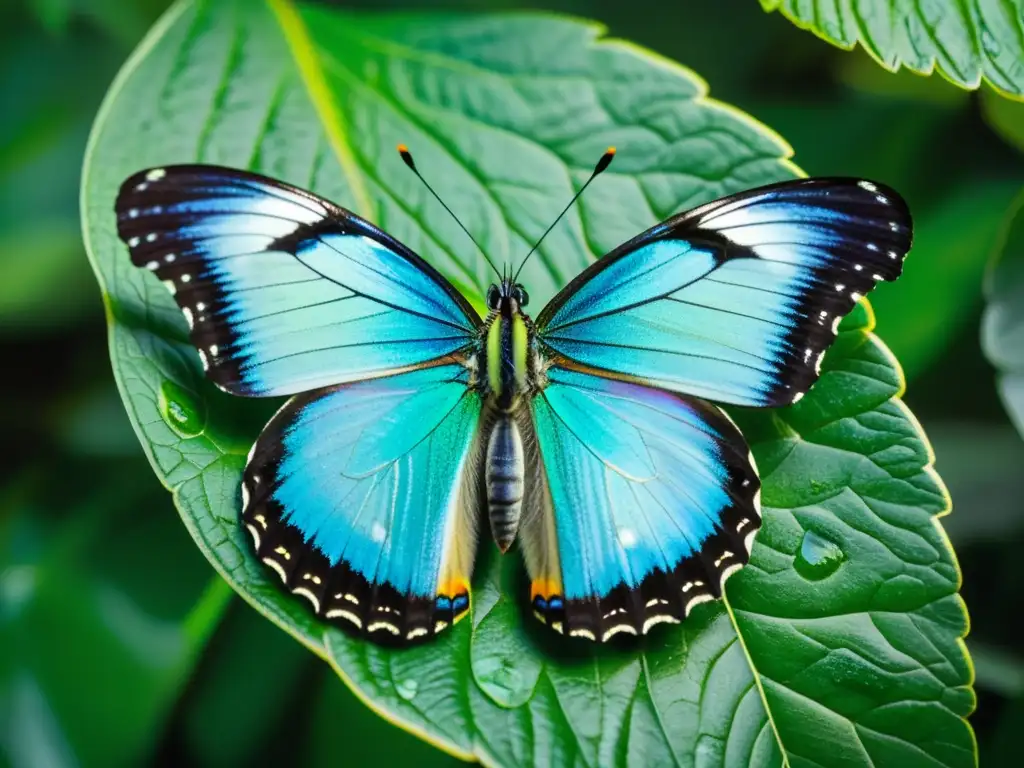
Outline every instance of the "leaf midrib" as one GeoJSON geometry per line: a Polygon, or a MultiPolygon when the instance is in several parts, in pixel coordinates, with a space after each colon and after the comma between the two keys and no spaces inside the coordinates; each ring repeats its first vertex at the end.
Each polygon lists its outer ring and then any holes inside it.
{"type": "Polygon", "coordinates": [[[323,128],[330,146],[342,170],[355,201],[355,212],[372,222],[376,220],[376,209],[363,182],[352,147],[348,140],[347,125],[339,109],[330,96],[330,91],[322,68],[319,64],[315,48],[305,25],[291,0],[265,0],[279,26],[283,37],[311,103],[323,128]]]}

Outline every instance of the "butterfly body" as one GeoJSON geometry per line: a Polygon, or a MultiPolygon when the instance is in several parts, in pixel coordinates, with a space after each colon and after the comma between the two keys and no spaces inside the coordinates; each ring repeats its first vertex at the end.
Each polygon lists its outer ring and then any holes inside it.
{"type": "Polygon", "coordinates": [[[485,401],[480,429],[487,434],[484,467],[486,481],[488,517],[493,538],[502,552],[507,551],[515,539],[519,526],[526,483],[523,441],[518,416],[542,387],[543,364],[536,347],[536,333],[532,320],[522,311],[529,297],[521,285],[508,279],[490,286],[487,293],[488,315],[480,332],[479,356],[483,356],[485,362],[472,364],[487,372],[480,380],[481,394],[485,401]]]}
{"type": "Polygon", "coordinates": [[[879,281],[897,278],[910,243],[910,216],[901,198],[888,187],[856,179],[798,179],[743,192],[674,216],[626,243],[585,269],[531,320],[524,286],[505,277],[487,291],[484,317],[426,261],[367,221],[311,193],[256,174],[214,166],[186,165],[145,170],[124,181],[116,205],[119,232],[134,262],[165,282],[185,317],[206,376],[224,391],[244,397],[291,396],[251,448],[240,486],[240,520],[257,560],[320,618],[380,643],[405,644],[427,640],[468,614],[479,518],[486,512],[492,538],[503,553],[517,540],[530,578],[528,601],[537,617],[557,632],[594,641],[645,633],[658,623],[683,621],[696,604],[721,597],[724,580],[747,562],[760,517],[760,481],[746,439],[714,401],[746,407],[776,407],[797,402],[816,380],[841,318],[879,281]]]}

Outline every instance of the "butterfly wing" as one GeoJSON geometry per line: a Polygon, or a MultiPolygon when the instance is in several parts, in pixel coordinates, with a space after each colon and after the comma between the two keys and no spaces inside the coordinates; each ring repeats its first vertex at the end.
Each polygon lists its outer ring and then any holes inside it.
{"type": "Polygon", "coordinates": [[[346,384],[291,399],[264,429],[250,454],[243,481],[243,523],[252,536],[257,557],[279,576],[286,589],[307,599],[319,617],[380,642],[403,643],[427,639],[462,616],[468,608],[470,578],[475,545],[475,489],[480,450],[475,438],[481,408],[479,396],[467,388],[468,370],[458,363],[438,365],[387,377],[346,384]]]}
{"type": "Polygon", "coordinates": [[[343,382],[396,372],[464,349],[481,321],[475,311],[449,283],[412,251],[364,220],[312,194],[262,176],[216,166],[184,165],[142,171],[125,181],[116,202],[118,233],[129,247],[133,264],[151,269],[169,287],[191,327],[191,339],[199,351],[208,377],[223,389],[237,395],[263,396],[292,394],[343,382]]]}
{"type": "Polygon", "coordinates": [[[898,278],[911,243],[911,219],[906,205],[895,191],[882,185],[853,179],[801,179],[764,187],[728,197],[674,217],[613,251],[580,274],[538,315],[539,336],[550,358],[565,358],[612,375],[726,403],[751,406],[778,406],[797,401],[818,378],[821,358],[834,339],[839,321],[878,281],[898,278]]]}
{"type": "Polygon", "coordinates": [[[552,368],[546,388],[533,399],[533,424],[536,440],[525,441],[533,448],[527,458],[540,482],[534,483],[521,531],[521,541],[531,582],[531,599],[538,618],[565,634],[604,641],[618,633],[643,634],[656,623],[681,621],[697,603],[720,596],[724,579],[747,561],[754,534],[760,524],[760,485],[747,444],[736,427],[721,410],[700,400],[567,368],[552,368]]]}

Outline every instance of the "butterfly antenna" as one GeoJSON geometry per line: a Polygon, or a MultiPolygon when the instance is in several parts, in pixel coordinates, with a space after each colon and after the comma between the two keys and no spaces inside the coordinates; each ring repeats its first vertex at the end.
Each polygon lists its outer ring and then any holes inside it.
{"type": "Polygon", "coordinates": [[[597,163],[591,175],[581,188],[576,192],[570,201],[534,245],[521,263],[513,278],[513,282],[517,281],[520,273],[528,260],[555,226],[568,211],[596,177],[608,168],[616,153],[615,147],[609,147],[597,163]]]}
{"type": "Polygon", "coordinates": [[[406,145],[400,143],[397,147],[399,153],[403,161],[454,220],[462,230],[476,246],[492,269],[500,278],[501,274],[496,267],[484,249],[462,223],[450,208],[443,201],[429,183],[425,180],[416,167],[411,154],[406,145]]]}

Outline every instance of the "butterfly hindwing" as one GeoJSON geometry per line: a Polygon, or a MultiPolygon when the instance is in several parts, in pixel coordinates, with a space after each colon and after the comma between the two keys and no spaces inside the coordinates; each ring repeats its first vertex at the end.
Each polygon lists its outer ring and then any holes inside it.
{"type": "Polygon", "coordinates": [[[551,301],[537,319],[538,332],[549,357],[563,358],[622,377],[721,402],[751,406],[780,406],[799,400],[818,377],[821,357],[834,339],[839,321],[879,281],[898,278],[911,241],[911,222],[907,206],[893,189],[866,181],[824,178],[789,181],[730,196],[677,216],[626,243],[585,270],[551,301]]]}
{"type": "Polygon", "coordinates": [[[252,173],[213,166],[183,165],[141,171],[124,182],[116,203],[119,236],[128,244],[133,264],[151,269],[171,289],[191,328],[191,336],[211,381],[232,394],[255,396],[286,395],[401,370],[465,349],[480,322],[477,313],[447,281],[416,254],[366,221],[310,193],[252,173]]]}
{"type": "Polygon", "coordinates": [[[725,577],[747,562],[754,534],[760,525],[760,485],[747,444],[733,423],[717,408],[698,399],[556,366],[548,371],[548,385],[532,402],[537,450],[530,459],[538,471],[520,536],[530,577],[533,608],[541,620],[565,634],[603,641],[619,633],[644,634],[656,623],[682,620],[698,602],[719,597],[725,577]]]}
{"type": "Polygon", "coordinates": [[[480,452],[477,435],[481,406],[479,396],[467,388],[467,369],[459,363],[448,363],[392,376],[347,384],[292,398],[266,427],[253,448],[244,474],[242,520],[253,540],[257,558],[276,573],[286,589],[307,599],[319,617],[380,642],[401,644],[430,638],[465,614],[469,604],[469,584],[476,539],[475,522],[478,502],[474,496],[480,452]]]}

